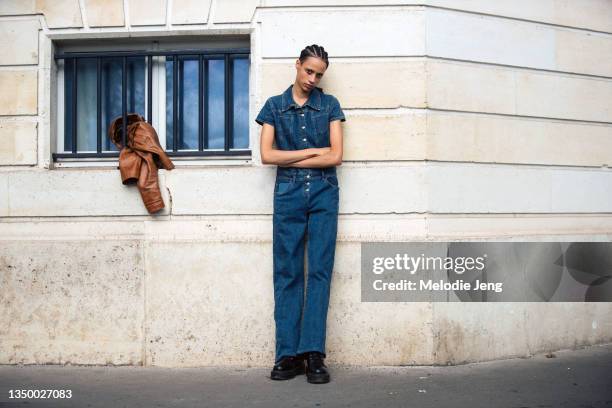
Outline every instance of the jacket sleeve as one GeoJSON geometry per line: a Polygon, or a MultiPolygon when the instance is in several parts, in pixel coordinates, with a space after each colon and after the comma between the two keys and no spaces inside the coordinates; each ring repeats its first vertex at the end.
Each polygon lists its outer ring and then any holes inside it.
{"type": "Polygon", "coordinates": [[[138,151],[134,152],[141,158],[141,164],[139,178],[137,184],[140,194],[147,211],[151,214],[156,212],[164,208],[164,204],[158,180],[158,169],[153,159],[153,154],[147,152],[138,151]]]}
{"type": "Polygon", "coordinates": [[[259,113],[255,120],[257,123],[263,126],[264,123],[267,123],[273,126],[275,125],[274,122],[274,118],[270,100],[270,98],[268,98],[259,113]]]}
{"type": "Polygon", "coordinates": [[[342,122],[346,121],[346,119],[344,113],[341,108],[339,101],[333,96],[331,96],[332,100],[331,101],[331,105],[329,119],[330,122],[336,120],[341,120],[342,122]]]}
{"type": "Polygon", "coordinates": [[[158,136],[153,126],[151,126],[148,122],[142,121],[132,125],[135,127],[128,132],[129,133],[134,132],[133,137],[129,138],[133,141],[132,147],[136,150],[149,152],[158,157],[161,165],[164,169],[169,170],[173,169],[175,167],[169,157],[161,146],[159,142],[158,136]]]}

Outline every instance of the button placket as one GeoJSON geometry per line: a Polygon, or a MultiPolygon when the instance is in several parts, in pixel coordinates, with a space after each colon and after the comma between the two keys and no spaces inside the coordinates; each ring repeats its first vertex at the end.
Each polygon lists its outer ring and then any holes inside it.
{"type": "MultiPolygon", "coordinates": [[[[299,112],[299,119],[301,131],[302,136],[305,136],[305,127],[306,129],[305,122],[305,115],[302,109],[300,109],[299,112]]],[[[308,141],[306,137],[302,137],[302,140],[306,146],[308,145],[307,141],[308,141]]]]}

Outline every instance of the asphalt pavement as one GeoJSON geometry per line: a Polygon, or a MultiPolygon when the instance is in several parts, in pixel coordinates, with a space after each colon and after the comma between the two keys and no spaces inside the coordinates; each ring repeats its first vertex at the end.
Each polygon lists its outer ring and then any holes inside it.
{"type": "Polygon", "coordinates": [[[612,344],[608,344],[529,357],[453,366],[355,367],[328,365],[333,378],[330,383],[322,385],[309,384],[303,375],[287,381],[273,381],[269,379],[269,368],[213,367],[200,368],[114,367],[104,366],[0,365],[0,407],[127,407],[132,408],[151,407],[422,407],[492,408],[599,407],[612,408],[612,344]],[[34,396],[35,390],[50,390],[57,396],[71,394],[71,398],[25,399],[9,398],[19,396],[18,390],[34,396]]]}

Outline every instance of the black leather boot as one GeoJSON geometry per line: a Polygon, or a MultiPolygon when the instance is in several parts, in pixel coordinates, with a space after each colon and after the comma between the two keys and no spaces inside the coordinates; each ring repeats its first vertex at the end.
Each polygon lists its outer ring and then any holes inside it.
{"type": "Polygon", "coordinates": [[[277,362],[274,366],[271,372],[270,378],[273,380],[288,380],[293,378],[297,375],[304,374],[305,372],[304,363],[303,359],[292,356],[282,358],[278,363],[277,362]]]}
{"type": "Polygon", "coordinates": [[[328,371],[324,363],[324,358],[322,353],[318,352],[310,352],[306,354],[306,368],[307,382],[315,384],[322,384],[330,382],[330,376],[328,371]]]}

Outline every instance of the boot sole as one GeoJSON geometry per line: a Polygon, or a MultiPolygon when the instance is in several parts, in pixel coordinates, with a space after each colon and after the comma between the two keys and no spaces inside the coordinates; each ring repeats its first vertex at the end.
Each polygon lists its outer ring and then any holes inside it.
{"type": "Polygon", "coordinates": [[[307,375],[307,380],[309,383],[316,384],[324,384],[330,382],[330,376],[328,375],[307,375]]]}
{"type": "Polygon", "coordinates": [[[299,368],[291,371],[283,372],[276,372],[272,371],[270,377],[273,380],[287,380],[295,378],[297,375],[301,375],[305,374],[305,370],[303,368],[299,368]]]}

